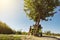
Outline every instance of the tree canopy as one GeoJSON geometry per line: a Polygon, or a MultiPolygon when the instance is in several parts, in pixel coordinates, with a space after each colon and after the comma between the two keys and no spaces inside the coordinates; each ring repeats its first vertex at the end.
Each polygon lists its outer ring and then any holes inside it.
{"type": "Polygon", "coordinates": [[[46,20],[47,22],[48,18],[49,17],[53,17],[54,13],[55,13],[57,12],[54,12],[54,8],[55,10],[56,6],[59,6],[59,0],[24,0],[24,10],[30,19],[34,20],[36,22],[40,22],[40,20],[46,20]]]}
{"type": "Polygon", "coordinates": [[[14,32],[7,24],[0,21],[0,34],[12,34],[14,32]]]}

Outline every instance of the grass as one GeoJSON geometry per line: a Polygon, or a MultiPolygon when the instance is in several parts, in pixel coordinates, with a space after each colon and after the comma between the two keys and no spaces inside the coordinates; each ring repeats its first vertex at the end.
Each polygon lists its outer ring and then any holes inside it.
{"type": "Polygon", "coordinates": [[[0,40],[21,40],[21,37],[20,36],[16,36],[8,35],[0,35],[0,40]]]}
{"type": "MultiPolygon", "coordinates": [[[[38,38],[40,40],[39,37],[32,36],[26,35],[19,35],[15,34],[14,36],[14,34],[8,35],[0,34],[0,40],[35,40],[35,37],[37,39],[38,38]]],[[[55,37],[58,38],[60,38],[60,36],[55,37]]],[[[43,39],[42,37],[41,39],[43,39]]]]}

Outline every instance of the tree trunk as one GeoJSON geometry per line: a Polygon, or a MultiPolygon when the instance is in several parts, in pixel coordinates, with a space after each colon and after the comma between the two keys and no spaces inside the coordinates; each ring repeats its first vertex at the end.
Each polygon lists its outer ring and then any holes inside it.
{"type": "Polygon", "coordinates": [[[40,21],[40,20],[39,18],[36,22],[36,25],[39,25],[40,21]]]}
{"type": "Polygon", "coordinates": [[[39,33],[39,29],[41,29],[40,25],[39,27],[40,23],[39,25],[40,21],[41,20],[38,20],[35,25],[38,25],[34,28],[37,29],[35,31],[35,35],[40,36],[42,36],[42,32],[39,33]]]}

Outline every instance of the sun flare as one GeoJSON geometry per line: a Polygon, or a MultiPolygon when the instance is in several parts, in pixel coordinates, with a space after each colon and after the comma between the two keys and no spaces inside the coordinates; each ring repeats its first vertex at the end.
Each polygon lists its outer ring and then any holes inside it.
{"type": "Polygon", "coordinates": [[[15,1],[13,0],[0,0],[0,18],[4,17],[2,18],[7,17],[8,17],[12,15],[13,15],[13,10],[16,10],[14,9],[15,5],[15,1]]]}

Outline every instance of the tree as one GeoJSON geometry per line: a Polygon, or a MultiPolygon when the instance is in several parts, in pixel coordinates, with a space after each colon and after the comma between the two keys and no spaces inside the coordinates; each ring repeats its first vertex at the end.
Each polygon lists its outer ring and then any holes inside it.
{"type": "Polygon", "coordinates": [[[0,34],[10,34],[14,33],[14,32],[7,24],[0,21],[0,34]]]}
{"type": "Polygon", "coordinates": [[[24,0],[24,10],[30,19],[34,21],[36,25],[39,25],[40,21],[43,20],[48,21],[48,17],[53,17],[56,12],[54,12],[54,8],[55,10],[56,6],[59,6],[59,0],[24,0]]]}
{"type": "Polygon", "coordinates": [[[22,34],[22,32],[20,31],[16,31],[16,34],[22,34]]]}
{"type": "Polygon", "coordinates": [[[51,31],[47,31],[46,34],[47,35],[51,35],[52,34],[51,31]]]}

